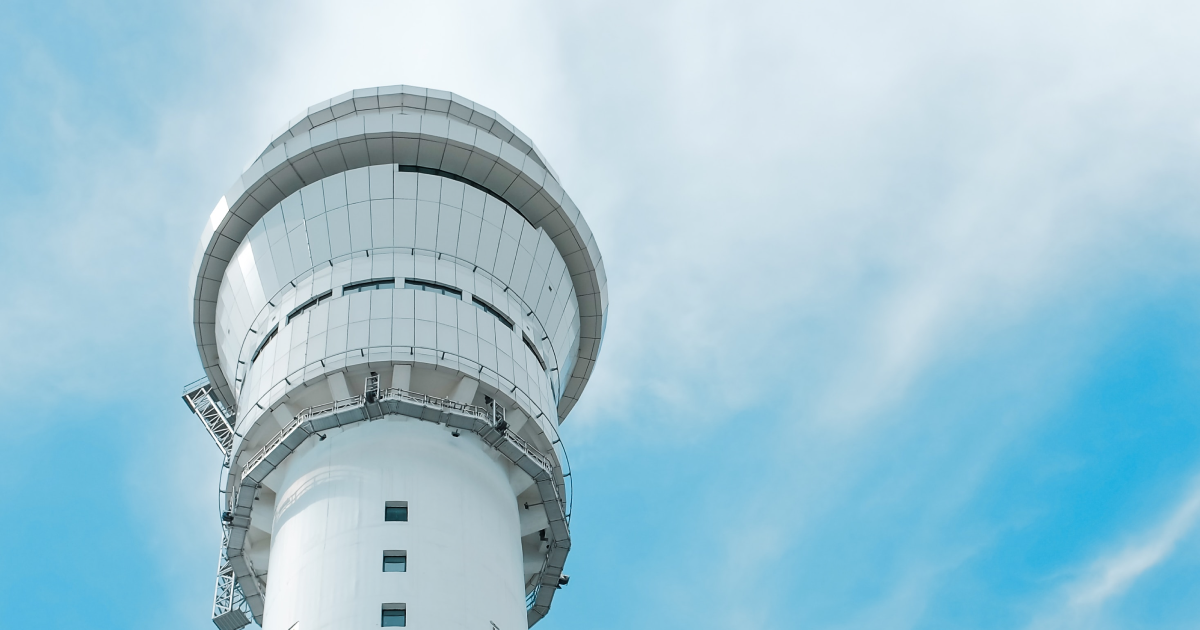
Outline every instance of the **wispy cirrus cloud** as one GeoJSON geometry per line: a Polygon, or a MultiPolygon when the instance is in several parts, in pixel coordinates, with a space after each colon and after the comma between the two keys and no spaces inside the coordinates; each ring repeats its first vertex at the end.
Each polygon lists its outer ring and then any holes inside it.
{"type": "Polygon", "coordinates": [[[1140,579],[1168,560],[1179,544],[1193,532],[1200,514],[1200,476],[1190,483],[1181,499],[1161,518],[1138,535],[1114,544],[1080,569],[1077,576],[1061,588],[1045,609],[1037,613],[1029,626],[1030,630],[1050,629],[1095,628],[1111,626],[1106,619],[1105,606],[1118,600],[1138,583],[1140,579]]]}
{"type": "MultiPolygon", "coordinates": [[[[1120,509],[1087,473],[1121,464],[1053,447],[1105,432],[1081,421],[1068,439],[1043,434],[1078,414],[1082,384],[1107,369],[1098,357],[1130,309],[1165,295],[1174,303],[1200,268],[1195,168],[1200,164],[1200,90],[1183,69],[1200,63],[1197,8],[1189,3],[956,2],[616,2],[557,4],[452,2],[226,3],[195,5],[176,24],[192,62],[129,70],[111,56],[105,70],[71,67],[82,55],[28,53],[20,93],[52,96],[22,101],[21,122],[45,112],[60,141],[43,148],[53,186],[17,201],[0,220],[4,263],[39,261],[7,288],[15,298],[0,306],[0,349],[16,357],[0,392],[19,392],[54,381],[73,389],[72,404],[39,398],[47,416],[73,418],[79,403],[159,392],[161,405],[128,421],[143,438],[109,463],[129,469],[129,503],[154,495],[160,502],[128,511],[131,525],[156,530],[138,567],[200,575],[175,605],[203,627],[213,544],[206,462],[211,446],[197,425],[165,430],[155,422],[191,422],[165,382],[196,375],[183,292],[198,229],[223,189],[283,122],[311,103],[362,85],[406,83],[453,90],[498,110],[538,141],[589,219],[607,261],[613,305],[604,352],[588,392],[564,430],[580,469],[572,586],[562,592],[545,627],[676,627],[831,628],[1019,627],[1043,596],[1024,576],[1077,572],[1038,615],[1039,622],[1102,622],[1105,609],[1165,563],[1195,527],[1194,493],[1141,536],[1074,570],[1070,553],[1028,570],[1012,566],[1051,554],[1020,547],[1025,537],[1057,540],[1054,501],[1111,515],[1120,509]],[[134,116],[119,97],[72,99],[80,90],[92,97],[117,75],[120,92],[149,85],[134,116]],[[1070,496],[1049,494],[1048,486],[1078,470],[1070,496]]],[[[1137,524],[1117,514],[1078,530],[1092,550],[1137,524]]],[[[145,61],[167,43],[121,49],[138,34],[122,31],[107,44],[145,61]]],[[[1166,471],[1130,491],[1179,482],[1166,471]]],[[[1166,431],[1163,417],[1146,415],[1146,433],[1166,431]]],[[[1167,443],[1146,458],[1185,448],[1167,443]]]]}

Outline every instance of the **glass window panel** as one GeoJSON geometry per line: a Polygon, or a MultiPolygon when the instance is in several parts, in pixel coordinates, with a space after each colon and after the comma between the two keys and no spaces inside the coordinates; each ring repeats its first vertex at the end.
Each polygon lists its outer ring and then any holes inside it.
{"type": "Polygon", "coordinates": [[[532,352],[535,358],[543,371],[546,371],[546,365],[540,353],[529,338],[529,337],[523,334],[523,340],[528,349],[532,352]]]}
{"type": "Polygon", "coordinates": [[[383,559],[383,572],[406,572],[406,555],[385,555],[383,559]]]}
{"type": "Polygon", "coordinates": [[[266,336],[252,355],[251,362],[252,363],[256,360],[263,350],[270,342],[274,338],[278,331],[278,325],[276,325],[266,336]]]}
{"type": "Polygon", "coordinates": [[[475,306],[499,319],[504,325],[510,329],[514,329],[513,322],[489,304],[473,296],[472,301],[475,306]]]}
{"type": "Polygon", "coordinates": [[[381,623],[382,627],[406,627],[406,610],[383,610],[381,623]]]}
{"type": "Polygon", "coordinates": [[[462,294],[461,290],[450,286],[434,282],[405,278],[404,288],[439,293],[450,297],[461,298],[462,294]]]}
{"type": "Polygon", "coordinates": [[[343,287],[343,294],[347,294],[365,291],[384,289],[391,289],[395,288],[395,279],[389,279],[387,280],[374,280],[346,285],[343,287]]]}
{"type": "Polygon", "coordinates": [[[288,314],[285,323],[290,323],[290,321],[304,312],[326,301],[332,297],[332,291],[328,291],[320,295],[312,298],[301,305],[288,314]]]}

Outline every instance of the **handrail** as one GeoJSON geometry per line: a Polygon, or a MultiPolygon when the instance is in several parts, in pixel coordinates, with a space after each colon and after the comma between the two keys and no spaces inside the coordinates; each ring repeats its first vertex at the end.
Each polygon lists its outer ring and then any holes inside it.
{"type": "Polygon", "coordinates": [[[510,429],[506,428],[503,432],[504,435],[524,452],[528,456],[549,472],[553,470],[553,464],[548,458],[538,451],[522,438],[510,429]]]}
{"type": "MultiPolygon", "coordinates": [[[[407,251],[415,257],[418,251],[427,256],[436,256],[441,260],[451,260],[474,268],[476,273],[480,273],[502,286],[506,284],[490,272],[465,259],[433,249],[410,247],[391,246],[375,248],[369,250],[383,254],[407,251]]],[[[315,266],[293,278],[290,283],[286,282],[267,301],[255,315],[253,321],[255,325],[265,320],[274,304],[279,304],[285,292],[291,290],[317,272],[315,266]]],[[[547,326],[523,298],[514,292],[509,292],[510,299],[515,299],[521,307],[521,312],[528,313],[544,331],[548,330],[547,326]]],[[[370,253],[363,250],[356,250],[326,260],[330,265],[361,257],[365,254],[369,257],[370,253]]],[[[555,364],[561,367],[557,349],[550,343],[550,350],[554,355],[555,364]]],[[[239,358],[250,336],[246,335],[238,351],[239,358]]],[[[560,385],[559,394],[566,385],[560,385]]],[[[226,387],[233,389],[228,383],[226,387]]]]}
{"type": "Polygon", "coordinates": [[[205,375],[184,386],[182,394],[185,395],[199,388],[203,385],[209,384],[209,378],[205,375]]]}
{"type": "MultiPolygon", "coordinates": [[[[355,408],[363,408],[363,417],[343,418],[335,423],[344,426],[344,421],[354,422],[373,419],[370,404],[392,401],[404,401],[483,421],[482,427],[479,423],[463,425],[461,421],[450,421],[444,415],[436,419],[426,414],[416,414],[417,418],[469,428],[493,448],[499,449],[502,440],[517,448],[532,464],[549,475],[549,483],[537,482],[543,502],[549,503],[552,497],[545,494],[547,486],[566,523],[567,507],[558,484],[554,479],[555,464],[551,457],[543,453],[503,423],[502,408],[496,407],[495,417],[490,409],[397,388],[386,388],[369,404],[365,396],[354,396],[305,408],[264,444],[242,468],[238,489],[255,493],[253,485],[246,485],[247,478],[284,442],[300,428],[306,433],[298,442],[293,440],[289,443],[293,449],[317,431],[312,423],[313,419],[355,408]],[[499,439],[493,437],[491,431],[500,433],[499,439]]],[[[557,542],[551,544],[538,575],[538,582],[526,598],[526,608],[534,622],[544,614],[544,609],[538,612],[542,583],[554,549],[569,549],[569,532],[565,543],[556,547],[557,542]]],[[[242,492],[236,490],[227,497],[230,501],[229,514],[238,506],[242,492]]],[[[521,460],[510,452],[505,455],[516,464],[521,460]]],[[[552,591],[540,605],[547,608],[552,591]]],[[[531,470],[526,471],[536,478],[542,478],[541,474],[531,470]]],[[[380,408],[376,412],[389,413],[380,408]]],[[[555,533],[555,541],[559,541],[559,535],[555,533]]]]}
{"type": "Polygon", "coordinates": [[[352,397],[318,405],[311,406],[303,410],[297,415],[296,420],[302,422],[316,416],[323,415],[327,413],[335,413],[342,410],[359,406],[364,402],[361,396],[353,396],[352,397]]]}
{"type": "MultiPolygon", "coordinates": [[[[316,417],[364,405],[366,400],[361,396],[352,396],[349,398],[307,407],[298,414],[284,427],[264,444],[249,460],[243,468],[243,478],[256,467],[289,435],[302,424],[316,417]]],[[[399,400],[432,406],[483,420],[496,429],[495,422],[486,408],[397,388],[387,388],[381,392],[379,400],[399,400]]],[[[510,429],[506,428],[501,432],[508,440],[519,448],[523,453],[548,472],[554,469],[553,461],[510,429]]],[[[556,483],[554,489],[556,499],[562,504],[562,500],[556,483]]]]}
{"type": "Polygon", "coordinates": [[[541,589],[541,584],[539,581],[531,591],[526,597],[526,611],[532,608],[541,589]]]}

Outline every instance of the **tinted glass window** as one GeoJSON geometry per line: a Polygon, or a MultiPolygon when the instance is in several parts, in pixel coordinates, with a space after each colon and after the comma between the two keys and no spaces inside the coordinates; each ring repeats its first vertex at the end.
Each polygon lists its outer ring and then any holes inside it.
{"type": "Polygon", "coordinates": [[[385,554],[383,558],[383,572],[406,572],[406,555],[391,555],[385,554]]]}
{"type": "Polygon", "coordinates": [[[395,279],[388,279],[386,280],[374,280],[346,285],[343,288],[343,295],[358,292],[382,289],[391,289],[395,288],[395,279]]]}
{"type": "Polygon", "coordinates": [[[433,292],[461,299],[462,291],[454,287],[434,282],[405,278],[404,288],[433,292]]]}
{"type": "Polygon", "coordinates": [[[473,297],[472,300],[475,306],[499,319],[504,325],[511,329],[515,328],[513,322],[495,308],[476,297],[473,297]]]}
{"type": "Polygon", "coordinates": [[[406,610],[383,610],[381,624],[384,627],[406,627],[406,610]]]}
{"type": "Polygon", "coordinates": [[[251,363],[257,360],[262,351],[276,335],[278,331],[278,325],[276,325],[265,337],[253,354],[251,358],[251,363]]]}
{"type": "Polygon", "coordinates": [[[328,300],[332,297],[332,291],[328,291],[312,298],[301,305],[288,314],[287,318],[287,322],[308,310],[328,300]]]}
{"type": "Polygon", "coordinates": [[[408,510],[407,506],[397,507],[389,507],[385,507],[385,521],[408,521],[408,510]]]}
{"type": "Polygon", "coordinates": [[[546,365],[540,353],[528,336],[523,334],[523,340],[528,349],[531,351],[543,371],[546,369],[546,365]]]}

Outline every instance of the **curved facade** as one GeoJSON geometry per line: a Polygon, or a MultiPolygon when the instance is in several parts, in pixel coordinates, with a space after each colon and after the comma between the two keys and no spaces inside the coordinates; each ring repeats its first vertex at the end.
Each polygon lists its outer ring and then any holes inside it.
{"type": "Polygon", "coordinates": [[[517,503],[511,499],[505,467],[486,455],[486,445],[452,437],[434,424],[422,422],[373,422],[294,453],[280,487],[272,533],[271,587],[265,605],[264,630],[287,630],[300,620],[301,627],[370,628],[379,625],[382,603],[402,603],[407,606],[406,625],[417,628],[490,628],[490,622],[501,628],[521,627],[526,621],[524,590],[518,567],[522,560],[517,503]],[[409,521],[391,522],[382,519],[384,502],[396,496],[408,497],[409,521]],[[406,572],[382,572],[381,562],[385,550],[404,555],[406,572]]]}
{"type": "Polygon", "coordinates": [[[535,622],[548,610],[569,546],[569,479],[556,429],[580,397],[599,351],[608,302],[602,261],[586,223],[533,143],[494,112],[448,93],[405,86],[359,90],[313,107],[283,130],[219,203],[206,226],[196,261],[193,297],[197,342],[208,379],[189,387],[184,397],[228,456],[223,495],[225,533],[214,618],[219,628],[238,628],[247,613],[269,630],[366,627],[412,623],[414,627],[510,627],[535,622]],[[381,569],[384,553],[402,551],[413,559],[402,576],[381,569]],[[404,503],[411,520],[385,523],[385,505],[404,503]]]}

